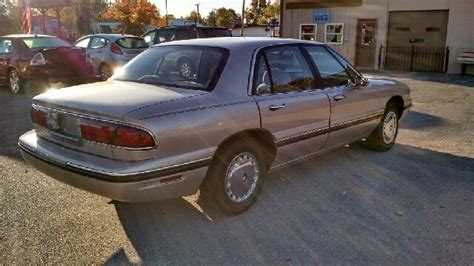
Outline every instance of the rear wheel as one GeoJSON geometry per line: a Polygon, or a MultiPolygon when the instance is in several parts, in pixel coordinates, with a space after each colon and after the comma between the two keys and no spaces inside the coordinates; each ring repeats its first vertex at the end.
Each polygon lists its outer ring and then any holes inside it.
{"type": "Polygon", "coordinates": [[[20,93],[22,89],[22,82],[17,71],[13,69],[8,72],[8,83],[11,93],[16,94],[20,93]]]}
{"type": "Polygon", "coordinates": [[[204,197],[209,199],[213,202],[227,215],[236,215],[244,212],[252,206],[261,192],[264,177],[267,171],[267,166],[257,143],[242,142],[238,141],[229,145],[217,153],[211,165],[206,179],[201,192],[204,197]]]}
{"type": "Polygon", "coordinates": [[[399,118],[399,114],[398,109],[396,105],[392,103],[388,103],[386,108],[382,119],[376,130],[371,134],[363,144],[368,148],[375,151],[386,151],[392,148],[395,143],[398,134],[399,118]]]}
{"type": "Polygon", "coordinates": [[[100,79],[103,81],[105,81],[109,79],[112,75],[110,67],[105,63],[104,63],[100,65],[99,70],[100,79]]]}

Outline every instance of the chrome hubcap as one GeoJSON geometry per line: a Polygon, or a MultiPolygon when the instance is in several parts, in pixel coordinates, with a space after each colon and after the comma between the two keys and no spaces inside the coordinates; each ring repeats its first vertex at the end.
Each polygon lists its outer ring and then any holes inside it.
{"type": "Polygon", "coordinates": [[[189,78],[191,75],[191,67],[189,63],[183,63],[182,65],[181,63],[180,71],[183,77],[189,78]]]}
{"type": "Polygon", "coordinates": [[[395,137],[397,130],[397,116],[394,111],[389,111],[386,115],[384,119],[383,126],[383,138],[385,143],[388,144],[392,143],[395,137]]]}
{"type": "Polygon", "coordinates": [[[19,90],[19,79],[18,75],[15,71],[11,71],[9,76],[10,88],[13,93],[17,93],[19,90]]]}
{"type": "Polygon", "coordinates": [[[106,66],[102,66],[100,69],[100,73],[101,79],[105,81],[106,80],[109,78],[110,74],[109,68],[106,66]]]}
{"type": "Polygon", "coordinates": [[[231,201],[238,203],[242,202],[246,200],[252,195],[256,188],[259,176],[259,165],[257,159],[251,153],[245,152],[236,156],[231,162],[226,172],[225,181],[225,190],[228,197],[231,201]]]}

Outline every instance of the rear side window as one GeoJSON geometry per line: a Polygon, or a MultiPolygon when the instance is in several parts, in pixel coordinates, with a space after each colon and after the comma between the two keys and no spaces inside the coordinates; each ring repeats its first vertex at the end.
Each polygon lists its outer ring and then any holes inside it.
{"type": "Polygon", "coordinates": [[[156,31],[151,31],[153,32],[150,32],[144,36],[143,37],[146,42],[150,45],[154,44],[155,41],[156,31]]]}
{"type": "Polygon", "coordinates": [[[322,46],[313,46],[305,48],[308,52],[313,61],[318,69],[321,77],[323,88],[332,87],[346,85],[351,77],[349,75],[344,67],[339,62],[327,49],[322,46]]]}
{"type": "Polygon", "coordinates": [[[71,47],[71,45],[65,41],[62,40],[58,38],[44,37],[33,37],[29,38],[23,38],[22,41],[31,49],[41,48],[56,47],[71,47]]]}
{"type": "Polygon", "coordinates": [[[116,40],[116,43],[123,48],[128,49],[140,49],[147,48],[149,47],[147,42],[144,39],[140,38],[127,37],[116,40]]]}
{"type": "MultiPolygon", "coordinates": [[[[304,56],[298,47],[278,47],[264,50],[264,55],[268,63],[269,73],[269,77],[271,81],[272,88],[274,93],[284,93],[294,91],[300,91],[314,89],[315,86],[313,74],[304,56]]],[[[261,79],[266,81],[265,73],[261,79]]]]}
{"type": "Polygon", "coordinates": [[[10,40],[0,40],[0,54],[3,53],[11,53],[13,49],[12,41],[10,40]]]}
{"type": "Polygon", "coordinates": [[[229,30],[225,29],[221,29],[211,28],[208,29],[204,28],[202,29],[201,29],[204,35],[203,37],[205,38],[222,37],[232,37],[232,35],[229,30]]]}

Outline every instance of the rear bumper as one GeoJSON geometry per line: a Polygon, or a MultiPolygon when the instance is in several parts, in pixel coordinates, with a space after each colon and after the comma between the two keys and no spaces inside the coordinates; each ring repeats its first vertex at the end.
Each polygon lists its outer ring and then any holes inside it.
{"type": "Polygon", "coordinates": [[[29,81],[38,82],[47,82],[52,83],[65,82],[63,83],[88,81],[92,79],[93,75],[92,74],[93,69],[91,64],[87,64],[80,66],[75,67],[61,66],[51,66],[47,65],[43,66],[28,66],[22,74],[22,78],[29,81]]]}
{"type": "MultiPolygon", "coordinates": [[[[74,162],[66,161],[38,146],[39,144],[32,145],[20,138],[18,145],[19,145],[23,158],[31,165],[47,175],[62,182],[89,192],[120,201],[127,202],[135,202],[154,201],[175,198],[195,193],[199,188],[206,174],[209,161],[207,160],[176,166],[163,167],[149,171],[122,173],[118,172],[114,173],[99,171],[95,170],[91,164],[83,165],[79,165],[74,162]]],[[[83,158],[93,155],[84,155],[83,158]]]]}

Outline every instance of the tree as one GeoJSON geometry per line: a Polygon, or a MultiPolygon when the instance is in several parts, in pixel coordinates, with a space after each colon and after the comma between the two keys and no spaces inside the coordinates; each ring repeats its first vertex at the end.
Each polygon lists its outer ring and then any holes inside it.
{"type": "Polygon", "coordinates": [[[188,14],[185,18],[186,20],[195,21],[193,22],[198,22],[199,20],[199,14],[195,11],[194,10],[189,13],[191,14],[188,14]]]}
{"type": "Polygon", "coordinates": [[[217,26],[228,28],[228,29],[233,27],[237,22],[238,24],[238,16],[234,10],[230,8],[229,9],[222,7],[215,11],[215,21],[217,26]]]}
{"type": "Polygon", "coordinates": [[[13,4],[12,0],[8,0],[3,3],[0,3],[0,36],[6,35],[14,33],[21,33],[21,25],[22,21],[21,14],[21,8],[18,6],[13,4]]]}
{"type": "Polygon", "coordinates": [[[280,4],[278,0],[274,0],[276,1],[273,3],[269,3],[264,10],[263,14],[261,18],[258,22],[258,24],[266,24],[268,23],[270,19],[274,19],[279,17],[280,13],[280,4]]]}
{"type": "Polygon", "coordinates": [[[120,23],[120,28],[122,32],[136,35],[140,35],[144,33],[146,26],[151,25],[159,25],[160,16],[158,8],[153,4],[146,0],[118,0],[108,8],[101,16],[105,19],[112,20],[120,23]]]}
{"type": "Polygon", "coordinates": [[[205,19],[205,23],[208,25],[212,26],[216,26],[217,25],[216,16],[216,11],[215,9],[211,11],[205,19]]]}
{"type": "Polygon", "coordinates": [[[268,5],[267,0],[252,0],[250,3],[250,7],[248,8],[247,9],[246,13],[247,23],[252,24],[258,24],[262,19],[265,10],[267,6],[268,5]]]}

